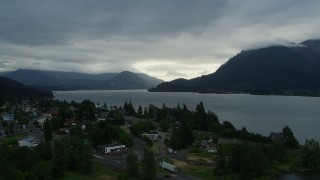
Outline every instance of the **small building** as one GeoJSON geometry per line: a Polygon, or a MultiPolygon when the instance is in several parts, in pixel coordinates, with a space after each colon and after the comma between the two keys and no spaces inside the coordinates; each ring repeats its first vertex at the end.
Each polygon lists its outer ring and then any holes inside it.
{"type": "Polygon", "coordinates": [[[47,110],[45,114],[50,114],[52,116],[59,116],[59,108],[56,107],[52,107],[54,108],[50,108],[48,111],[47,110]]]}
{"type": "Polygon", "coordinates": [[[177,173],[177,167],[175,165],[168,163],[164,161],[162,162],[160,162],[159,165],[160,167],[167,170],[175,173],[176,171],[177,173]]]}
{"type": "Polygon", "coordinates": [[[77,119],[76,121],[75,117],[73,117],[65,119],[65,125],[68,126],[76,125],[77,119]]]}
{"type": "Polygon", "coordinates": [[[29,147],[34,147],[38,145],[40,142],[40,140],[34,137],[27,137],[29,138],[22,139],[18,141],[20,147],[24,147],[25,146],[31,148],[29,147]]]}
{"type": "Polygon", "coordinates": [[[2,114],[2,120],[5,121],[14,121],[15,117],[15,115],[14,114],[10,114],[4,113],[6,114],[2,114]]]}
{"type": "Polygon", "coordinates": [[[46,120],[50,120],[51,119],[51,115],[44,115],[46,116],[41,116],[34,119],[33,120],[33,121],[37,121],[40,127],[41,126],[42,128],[42,125],[43,127],[46,120]]]}
{"type": "Polygon", "coordinates": [[[100,121],[105,121],[106,119],[102,117],[98,117],[97,119],[98,123],[100,121]]]}
{"type": "Polygon", "coordinates": [[[152,140],[158,140],[160,137],[161,136],[157,133],[143,133],[142,136],[146,137],[152,140]]]}
{"type": "Polygon", "coordinates": [[[97,146],[99,152],[106,154],[119,154],[126,153],[127,151],[127,147],[125,145],[121,144],[106,144],[108,145],[103,145],[97,146]]]}
{"type": "Polygon", "coordinates": [[[271,132],[269,136],[270,139],[276,141],[281,141],[283,137],[283,134],[281,133],[271,132]]]}

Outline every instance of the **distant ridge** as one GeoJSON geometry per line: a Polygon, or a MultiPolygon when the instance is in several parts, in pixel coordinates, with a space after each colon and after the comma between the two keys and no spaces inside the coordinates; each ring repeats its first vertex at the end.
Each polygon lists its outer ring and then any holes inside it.
{"type": "Polygon", "coordinates": [[[52,97],[52,93],[51,92],[38,90],[32,87],[26,86],[20,83],[5,77],[0,77],[0,98],[1,104],[4,100],[19,99],[23,99],[27,97],[39,97],[41,98],[48,97],[48,98],[52,97]]]}
{"type": "Polygon", "coordinates": [[[106,89],[145,89],[149,88],[154,87],[163,82],[162,80],[140,73],[139,74],[127,71],[119,73],[88,74],[82,73],[71,72],[49,71],[32,70],[24,69],[21,69],[3,74],[3,76],[7,77],[14,80],[26,85],[34,86],[41,89],[49,90],[53,91],[58,90],[88,90],[95,89],[99,90],[106,89]]]}
{"type": "Polygon", "coordinates": [[[309,40],[301,43],[294,47],[276,46],[272,46],[264,48],[244,51],[231,58],[228,62],[223,65],[214,73],[189,80],[179,79],[169,82],[165,82],[159,85],[155,88],[151,88],[150,91],[172,91],[191,92],[214,93],[240,93],[263,94],[305,95],[319,95],[320,89],[320,40],[309,40]]]}

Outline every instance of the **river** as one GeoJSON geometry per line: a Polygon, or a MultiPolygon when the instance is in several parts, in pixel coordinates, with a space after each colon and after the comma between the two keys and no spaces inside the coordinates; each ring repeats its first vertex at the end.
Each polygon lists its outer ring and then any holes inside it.
{"type": "Polygon", "coordinates": [[[199,102],[202,101],[206,109],[216,113],[219,116],[220,122],[229,121],[238,129],[245,125],[248,131],[260,133],[264,135],[268,135],[272,132],[280,132],[284,126],[288,125],[290,127],[301,144],[304,144],[306,139],[313,139],[320,141],[320,97],[305,97],[283,96],[265,96],[242,94],[208,94],[186,93],[164,92],[149,92],[146,90],[85,90],[81,91],[58,91],[54,92],[55,99],[80,102],[86,98],[96,103],[102,104],[106,102],[108,106],[118,105],[123,105],[125,101],[131,101],[136,108],[140,105],[145,107],[152,103],[157,106],[161,107],[163,102],[169,107],[176,107],[178,103],[182,104],[185,103],[189,109],[194,109],[199,102]]]}

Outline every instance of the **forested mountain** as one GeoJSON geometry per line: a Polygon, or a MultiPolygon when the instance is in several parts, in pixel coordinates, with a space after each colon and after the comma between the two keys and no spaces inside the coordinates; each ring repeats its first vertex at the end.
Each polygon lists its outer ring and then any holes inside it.
{"type": "Polygon", "coordinates": [[[162,83],[155,88],[150,89],[150,91],[171,91],[215,93],[242,93],[240,92],[258,94],[294,94],[317,95],[320,90],[320,40],[308,40],[291,47],[279,46],[272,46],[264,48],[244,51],[231,58],[228,62],[223,65],[214,73],[189,80],[179,79],[169,82],[162,83]]]}
{"type": "Polygon", "coordinates": [[[52,93],[51,92],[43,91],[38,90],[32,87],[26,86],[20,83],[5,77],[0,77],[0,101],[6,100],[17,99],[22,99],[28,97],[52,97],[52,93]]]}
{"type": "Polygon", "coordinates": [[[42,89],[51,90],[74,90],[97,89],[144,89],[154,87],[164,81],[161,80],[144,74],[138,74],[127,71],[120,73],[89,74],[72,72],[48,71],[30,70],[24,69],[20,69],[15,71],[4,74],[2,75],[4,76],[17,81],[26,85],[34,86],[42,89]]]}

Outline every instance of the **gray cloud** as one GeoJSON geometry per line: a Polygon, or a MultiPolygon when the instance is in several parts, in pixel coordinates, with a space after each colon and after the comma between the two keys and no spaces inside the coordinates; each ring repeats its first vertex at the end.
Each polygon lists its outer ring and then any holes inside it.
{"type": "Polygon", "coordinates": [[[35,68],[51,70],[75,71],[92,73],[128,70],[147,73],[167,80],[181,77],[190,78],[213,72],[222,64],[237,53],[244,49],[258,48],[275,44],[288,45],[288,42],[299,42],[307,39],[320,37],[320,19],[320,1],[314,0],[305,1],[295,0],[273,0],[267,1],[245,0],[203,0],[199,1],[191,0],[91,0],[31,0],[25,1],[12,0],[0,2],[0,65],[1,70],[24,68],[35,68]],[[9,64],[3,61],[14,62],[9,64]]]}

